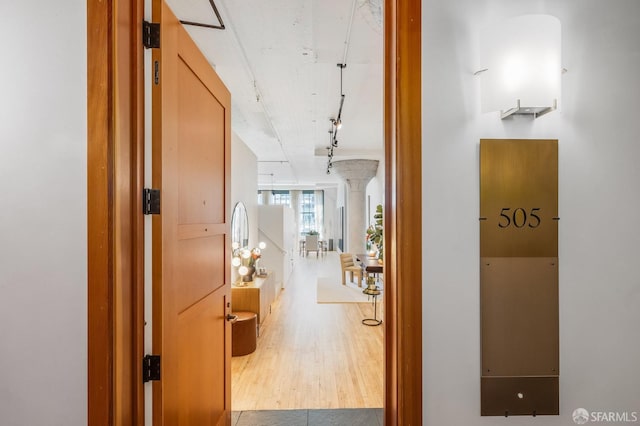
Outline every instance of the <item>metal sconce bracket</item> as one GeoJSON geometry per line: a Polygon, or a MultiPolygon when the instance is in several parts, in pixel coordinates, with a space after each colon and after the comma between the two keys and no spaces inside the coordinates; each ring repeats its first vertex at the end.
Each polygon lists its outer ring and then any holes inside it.
{"type": "Polygon", "coordinates": [[[552,106],[548,107],[522,107],[519,98],[516,103],[516,107],[509,109],[505,111],[501,111],[501,119],[504,119],[512,115],[533,115],[533,118],[537,118],[548,113],[553,111],[557,109],[557,99],[554,98],[552,106]]]}
{"type": "MultiPolygon", "coordinates": [[[[548,107],[522,107],[520,99],[517,99],[516,103],[516,107],[509,109],[505,111],[500,110],[501,119],[504,119],[513,115],[533,115],[533,118],[537,118],[542,116],[557,109],[557,99],[553,100],[552,106],[548,107]]],[[[478,76],[483,73],[488,71],[488,67],[474,72],[473,75],[478,76]]],[[[568,72],[567,68],[562,68],[561,72],[564,74],[568,72]]]]}

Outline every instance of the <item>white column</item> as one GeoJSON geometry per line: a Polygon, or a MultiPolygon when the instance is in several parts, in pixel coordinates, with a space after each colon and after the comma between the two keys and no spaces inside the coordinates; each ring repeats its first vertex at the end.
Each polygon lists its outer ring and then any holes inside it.
{"type": "Polygon", "coordinates": [[[294,216],[296,232],[296,238],[299,239],[301,238],[300,231],[300,202],[301,190],[290,190],[291,202],[291,207],[294,212],[294,216]]]}
{"type": "Polygon", "coordinates": [[[273,204],[273,195],[272,190],[266,190],[266,189],[261,191],[261,204],[265,205],[269,205],[273,204]]]}
{"type": "Polygon", "coordinates": [[[365,253],[365,236],[367,223],[366,216],[366,187],[368,183],[377,173],[378,164],[378,160],[345,160],[333,162],[332,170],[336,172],[347,184],[347,203],[346,207],[347,211],[346,230],[347,239],[345,247],[345,251],[356,254],[359,253],[365,253]]]}

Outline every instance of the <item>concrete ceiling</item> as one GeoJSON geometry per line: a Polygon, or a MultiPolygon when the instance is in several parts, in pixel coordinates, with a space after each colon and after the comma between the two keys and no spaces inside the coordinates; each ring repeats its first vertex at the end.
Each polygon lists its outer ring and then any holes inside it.
{"type": "MultiPolygon", "coordinates": [[[[334,151],[334,160],[354,158],[383,159],[383,36],[381,0],[214,0],[227,29],[221,30],[184,26],[232,93],[232,128],[258,157],[259,185],[264,186],[331,186],[339,181],[335,173],[327,174],[330,119],[337,116],[340,102],[340,69],[337,64],[344,63],[342,90],[345,96],[342,118],[343,125],[338,134],[339,145],[334,151]]],[[[180,20],[218,24],[209,0],[168,0],[169,5],[180,20]]]]}

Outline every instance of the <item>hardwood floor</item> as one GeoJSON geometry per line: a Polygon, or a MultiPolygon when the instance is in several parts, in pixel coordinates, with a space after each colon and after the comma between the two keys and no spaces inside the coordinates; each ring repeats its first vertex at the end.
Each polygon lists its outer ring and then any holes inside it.
{"type": "MultiPolygon", "coordinates": [[[[256,351],[250,355],[232,358],[232,407],[233,411],[292,409],[357,408],[378,408],[383,406],[383,326],[371,327],[362,324],[360,320],[373,316],[373,305],[369,303],[316,304],[316,281],[318,276],[335,278],[336,283],[340,283],[340,262],[336,252],[330,252],[324,257],[299,258],[289,284],[272,306],[272,313],[265,320],[261,328],[256,351]]],[[[382,317],[382,304],[378,302],[378,318],[382,317]]]]}

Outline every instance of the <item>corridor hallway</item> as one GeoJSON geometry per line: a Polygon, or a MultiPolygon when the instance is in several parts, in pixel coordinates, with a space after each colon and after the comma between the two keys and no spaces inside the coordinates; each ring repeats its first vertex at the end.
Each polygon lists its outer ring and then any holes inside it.
{"type": "MultiPolygon", "coordinates": [[[[324,256],[299,257],[287,286],[272,305],[272,314],[268,315],[261,327],[256,351],[250,355],[232,358],[232,407],[233,411],[347,408],[381,408],[383,404],[383,326],[371,327],[362,324],[360,320],[373,316],[373,305],[369,303],[316,303],[316,283],[318,277],[329,277],[339,285],[341,269],[338,252],[329,252],[324,256]]],[[[382,317],[382,304],[378,302],[378,317],[382,317]]]]}

